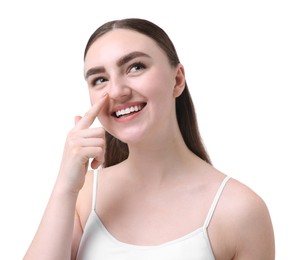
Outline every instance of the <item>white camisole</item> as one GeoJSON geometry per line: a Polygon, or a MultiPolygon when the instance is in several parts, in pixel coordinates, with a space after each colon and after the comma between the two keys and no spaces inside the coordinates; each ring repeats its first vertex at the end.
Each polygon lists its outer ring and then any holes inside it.
{"type": "Polygon", "coordinates": [[[125,243],[118,240],[106,229],[95,211],[97,187],[97,179],[98,171],[94,171],[92,210],[86,224],[80,243],[77,256],[77,260],[161,260],[215,260],[209,239],[207,229],[220,197],[226,183],[230,177],[226,175],[218,190],[211,206],[203,226],[184,236],[156,246],[142,246],[125,243]]]}

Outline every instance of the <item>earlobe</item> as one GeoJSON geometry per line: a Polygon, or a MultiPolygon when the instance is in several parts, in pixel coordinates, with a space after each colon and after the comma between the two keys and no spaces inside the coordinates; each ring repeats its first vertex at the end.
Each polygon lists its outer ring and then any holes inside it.
{"type": "Polygon", "coordinates": [[[181,95],[185,87],[185,76],[184,67],[180,63],[177,67],[175,81],[174,91],[173,93],[175,98],[181,95]]]}

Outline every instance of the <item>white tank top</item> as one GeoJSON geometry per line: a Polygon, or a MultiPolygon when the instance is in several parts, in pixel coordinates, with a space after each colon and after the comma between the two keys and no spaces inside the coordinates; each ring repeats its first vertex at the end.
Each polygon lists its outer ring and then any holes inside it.
{"type": "Polygon", "coordinates": [[[95,211],[97,180],[98,171],[94,171],[92,210],[86,224],[79,247],[77,256],[77,260],[179,260],[215,260],[209,239],[207,229],[215,209],[226,183],[230,177],[226,175],[218,190],[211,206],[203,226],[184,236],[156,246],[142,246],[125,243],[118,240],[106,229],[95,211]]]}

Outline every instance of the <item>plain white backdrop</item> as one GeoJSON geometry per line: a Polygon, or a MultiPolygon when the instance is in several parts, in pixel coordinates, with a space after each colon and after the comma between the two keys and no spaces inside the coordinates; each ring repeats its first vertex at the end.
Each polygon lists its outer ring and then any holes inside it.
{"type": "Polygon", "coordinates": [[[200,130],[215,167],[248,185],[264,199],[270,211],[276,236],[276,260],[298,259],[297,247],[298,217],[297,209],[298,193],[297,177],[298,171],[297,163],[298,131],[297,121],[298,107],[297,97],[298,79],[298,9],[295,1],[280,0],[224,1],[87,1],[19,1],[0,2],[0,123],[0,158],[1,162],[0,219],[1,259],[21,259],[34,235],[44,210],[58,171],[66,134],[72,128],[74,116],[83,114],[90,108],[87,88],[83,78],[83,51],[88,38],[99,25],[111,19],[137,17],[152,20],[166,30],[176,46],[181,61],[185,67],[187,80],[196,107],[200,130]]]}

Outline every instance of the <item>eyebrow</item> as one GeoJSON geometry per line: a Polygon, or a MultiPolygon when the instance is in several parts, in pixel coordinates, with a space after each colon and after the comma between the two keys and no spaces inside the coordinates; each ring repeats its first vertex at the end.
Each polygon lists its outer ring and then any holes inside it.
{"type": "MultiPolygon", "coordinates": [[[[147,54],[142,52],[136,51],[125,55],[119,59],[118,60],[116,63],[118,67],[120,67],[124,65],[130,61],[135,58],[142,57],[146,57],[150,58],[151,57],[147,54]]],[[[86,73],[85,75],[85,79],[86,79],[92,75],[101,73],[105,72],[105,68],[101,66],[97,66],[97,67],[90,68],[86,73]]]]}

